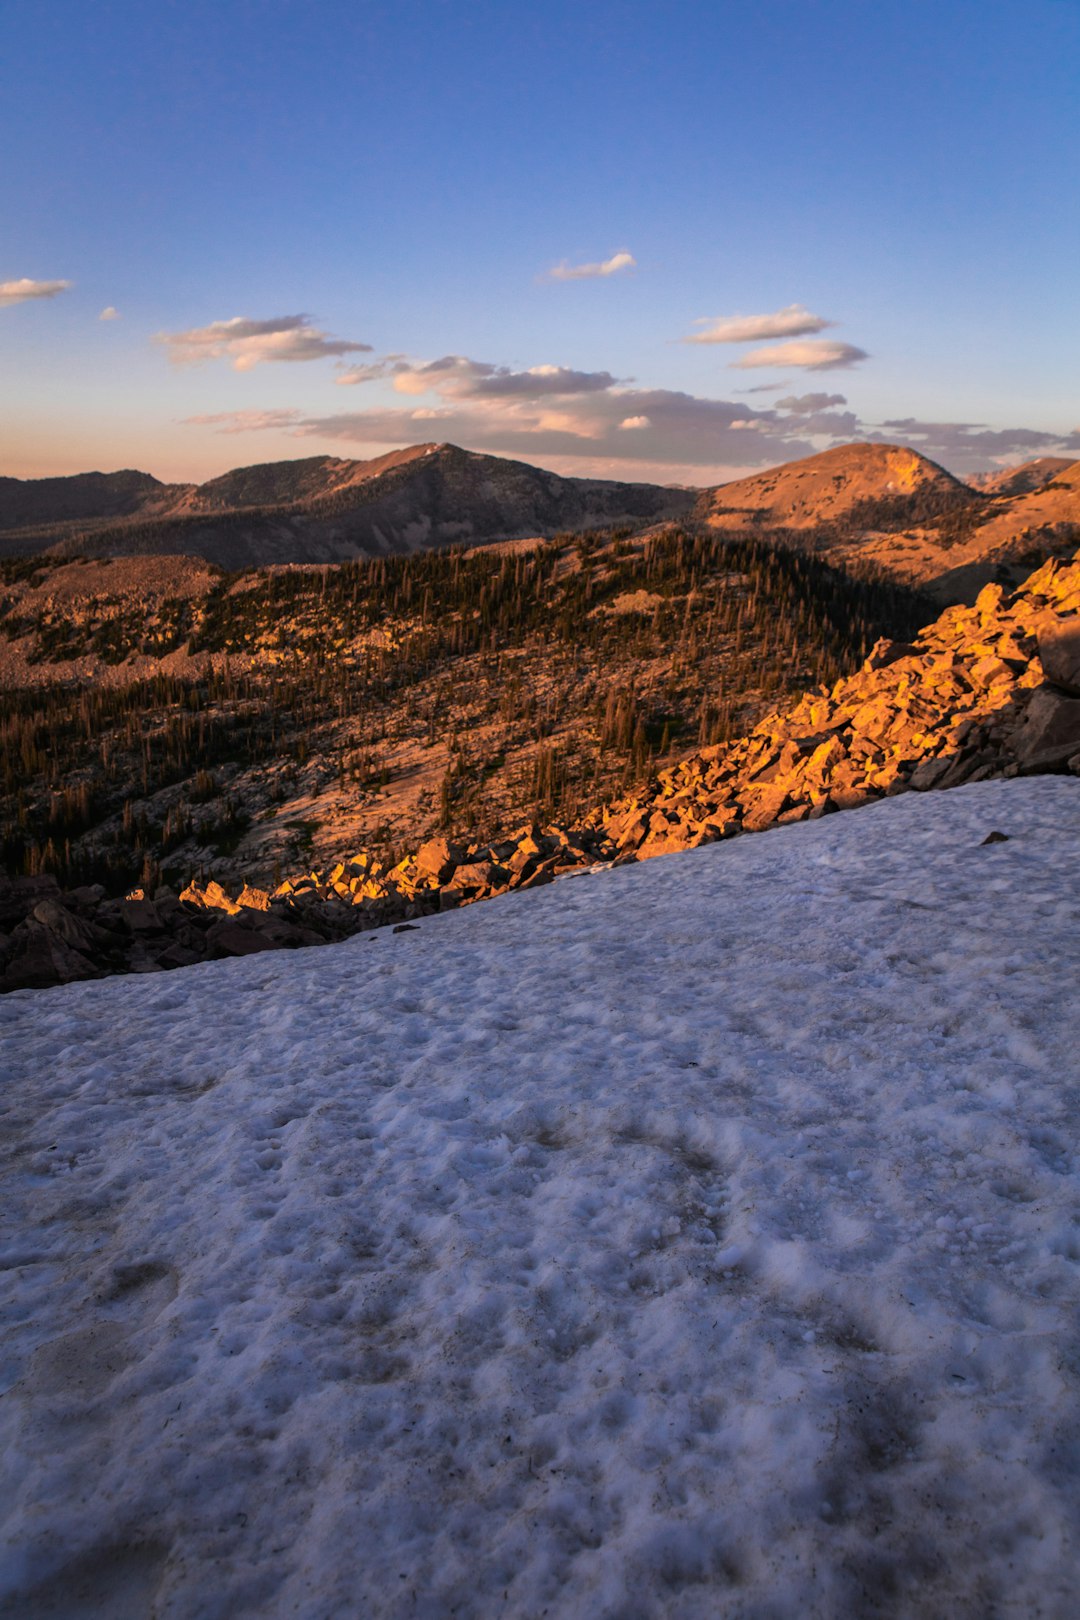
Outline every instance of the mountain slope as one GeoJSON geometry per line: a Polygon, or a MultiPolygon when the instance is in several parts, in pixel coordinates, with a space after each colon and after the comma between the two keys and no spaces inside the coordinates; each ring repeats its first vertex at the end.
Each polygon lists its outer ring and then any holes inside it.
{"type": "Polygon", "coordinates": [[[1002,496],[1010,496],[1027,494],[1044,487],[1074,465],[1074,458],[1046,456],[1037,458],[1023,464],[993,472],[973,476],[966,481],[979,492],[1002,496]]]}
{"type": "Polygon", "coordinates": [[[365,463],[324,457],[239,469],[200,487],[168,490],[168,508],[137,511],[125,521],[85,526],[59,534],[43,526],[0,533],[0,544],[9,554],[54,548],[67,555],[190,554],[229,568],[288,563],[319,562],[408,553],[451,544],[540,535],[619,522],[651,522],[683,515],[693,503],[693,493],[650,485],[561,477],[524,463],[477,454],[447,444],[414,446],[365,463]]]}
{"type": "Polygon", "coordinates": [[[1,1004],[8,1103],[0,1149],[5,1280],[5,1444],[0,1462],[0,1612],[13,1615],[444,1616],[772,1617],[1037,1615],[1066,1620],[1076,1611],[1077,1357],[1075,1014],[1080,878],[1074,781],[983,783],[565,883],[337,948],[13,997],[1,1004]]]}
{"type": "Polygon", "coordinates": [[[813,529],[830,523],[859,521],[864,509],[885,501],[907,510],[915,522],[921,510],[936,513],[974,503],[973,493],[945,470],[913,450],[897,445],[849,444],[702,492],[692,515],[714,529],[768,528],[813,529]]]}
{"type": "Polygon", "coordinates": [[[132,470],[110,473],[93,472],[71,476],[28,480],[0,476],[0,532],[74,522],[93,522],[129,516],[148,509],[171,510],[188,486],[167,486],[148,474],[132,470]]]}

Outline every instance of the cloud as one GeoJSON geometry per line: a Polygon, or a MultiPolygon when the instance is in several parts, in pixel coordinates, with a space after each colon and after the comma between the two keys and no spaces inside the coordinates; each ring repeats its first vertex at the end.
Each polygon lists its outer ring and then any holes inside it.
{"type": "Polygon", "coordinates": [[[66,280],[39,281],[28,278],[23,278],[0,283],[0,308],[30,300],[51,298],[69,289],[72,283],[66,280]]]}
{"type": "Polygon", "coordinates": [[[982,471],[995,464],[1006,465],[1042,454],[1074,455],[1080,459],[1080,429],[1064,433],[1018,427],[994,429],[984,424],[931,422],[909,418],[887,420],[873,429],[865,428],[860,436],[875,442],[902,442],[960,474],[982,471]]]}
{"type": "Polygon", "coordinates": [[[409,361],[398,354],[350,368],[335,379],[338,384],[353,385],[391,378],[395,391],[409,395],[433,393],[448,399],[539,399],[602,392],[615,386],[617,379],[609,372],[585,372],[545,363],[521,371],[457,355],[448,355],[432,361],[409,361]]]}
{"type": "Polygon", "coordinates": [[[838,394],[828,394],[819,392],[798,396],[787,396],[777,401],[777,409],[785,410],[792,414],[807,415],[847,403],[845,396],[838,394]]]}
{"type": "Polygon", "coordinates": [[[795,367],[818,371],[848,368],[869,357],[866,351],[853,345],[834,340],[810,340],[776,344],[749,351],[731,364],[737,369],[751,369],[763,367],[795,367]]]}
{"type": "Polygon", "coordinates": [[[572,265],[564,261],[548,270],[541,279],[564,282],[576,280],[608,277],[618,273],[636,268],[636,260],[628,250],[623,249],[616,252],[609,258],[603,261],[572,265]]]}
{"type": "Polygon", "coordinates": [[[98,317],[98,321],[110,322],[121,318],[119,313],[115,307],[111,306],[106,306],[100,313],[98,317]]]}
{"type": "Polygon", "coordinates": [[[236,317],[179,333],[161,333],[157,339],[168,349],[171,359],[178,364],[189,364],[211,359],[229,359],[236,370],[246,371],[263,362],[303,362],[355,352],[371,352],[371,345],[335,339],[311,325],[311,317],[304,313],[261,320],[236,317]]]}
{"type": "MultiPolygon", "coordinates": [[[[1080,455],[1080,430],[1065,435],[1030,429],[993,429],[981,424],[926,422],[909,417],[870,424],[860,421],[841,393],[821,391],[785,395],[772,407],[669,390],[642,388],[611,375],[547,363],[521,369],[451,354],[428,362],[390,353],[350,368],[336,380],[391,383],[384,402],[367,409],[315,415],[293,409],[248,410],[196,416],[187,421],[226,434],[266,431],[363,447],[362,455],[423,440],[458,443],[472,450],[510,455],[559,470],[593,476],[652,477],[663,467],[665,479],[714,481],[739,476],[851,441],[907,443],[963,475],[1009,459],[1049,453],[1080,455]]],[[[830,343],[780,345],[812,349],[819,366],[821,348],[849,347],[830,343]]]]}
{"type": "Polygon", "coordinates": [[[373,362],[356,365],[340,372],[334,379],[336,384],[343,386],[358,385],[391,377],[397,372],[409,370],[408,363],[400,356],[387,356],[373,362]]]}
{"type": "Polygon", "coordinates": [[[797,337],[822,331],[836,323],[814,314],[801,305],[793,304],[773,313],[748,316],[718,317],[703,317],[694,322],[706,330],[685,337],[680,341],[690,344],[711,344],[757,342],[772,338],[797,337]]]}
{"type": "Polygon", "coordinates": [[[267,430],[288,430],[296,427],[303,420],[303,413],[294,409],[271,409],[267,410],[250,410],[196,415],[182,419],[183,425],[211,426],[219,433],[230,434],[267,430]]]}

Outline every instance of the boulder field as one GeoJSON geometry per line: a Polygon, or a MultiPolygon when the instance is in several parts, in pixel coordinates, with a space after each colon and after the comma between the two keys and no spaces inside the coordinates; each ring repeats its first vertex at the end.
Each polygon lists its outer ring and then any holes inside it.
{"type": "Polygon", "coordinates": [[[0,879],[0,991],[43,987],[112,973],[156,971],[260,951],[328,943],[386,924],[405,926],[417,917],[547,882],[573,869],[652,858],[743,833],[820,816],[905,791],[926,791],[994,777],[1054,772],[1080,775],[1080,554],[1044,564],[1013,592],[991,583],[971,607],[951,606],[911,643],[879,642],[858,673],[767,716],[746,737],[692,754],[631,797],[598,809],[577,827],[528,825],[487,845],[432,839],[390,869],[363,851],[324,869],[291,876],[271,892],[246,886],[235,896],[216,883],[112,899],[96,885],[62,892],[51,876],[0,879]]]}

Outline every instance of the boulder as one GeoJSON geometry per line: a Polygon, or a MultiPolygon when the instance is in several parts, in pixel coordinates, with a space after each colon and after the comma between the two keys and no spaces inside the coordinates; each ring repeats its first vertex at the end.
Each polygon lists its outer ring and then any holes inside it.
{"type": "Polygon", "coordinates": [[[1080,619],[1053,622],[1040,632],[1038,640],[1038,656],[1046,679],[1056,687],[1073,697],[1080,697],[1080,619]]]}
{"type": "Polygon", "coordinates": [[[30,877],[0,878],[0,928],[21,922],[30,913],[37,902],[49,898],[58,898],[60,893],[57,881],[50,873],[30,877]]]}
{"type": "Polygon", "coordinates": [[[85,953],[93,953],[96,942],[92,925],[77,917],[56,899],[46,898],[36,903],[30,915],[33,920],[39,923],[73,949],[85,953]]]}
{"type": "Polygon", "coordinates": [[[11,940],[12,954],[0,979],[0,993],[25,988],[42,988],[102,976],[101,971],[86,957],[45,924],[35,919],[29,919],[17,929],[11,940]]]}
{"type": "Polygon", "coordinates": [[[214,956],[241,956],[278,948],[274,942],[259,931],[245,927],[231,918],[224,918],[210,926],[206,936],[207,943],[214,956]]]}
{"type": "Polygon", "coordinates": [[[1071,757],[1080,752],[1080,698],[1071,697],[1045,684],[1034,691],[1021,724],[1012,743],[1022,774],[1037,774],[1065,769],[1071,757]]]}
{"type": "Polygon", "coordinates": [[[433,881],[437,884],[444,884],[452,874],[456,866],[465,859],[465,851],[458,845],[452,844],[444,837],[439,837],[422,845],[414,857],[415,865],[418,875],[433,881]]]}

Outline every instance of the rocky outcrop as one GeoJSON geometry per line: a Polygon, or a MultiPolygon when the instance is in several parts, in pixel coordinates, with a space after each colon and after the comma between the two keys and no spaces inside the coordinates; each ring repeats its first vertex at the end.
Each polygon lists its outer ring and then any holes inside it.
{"type": "Polygon", "coordinates": [[[1010,595],[997,585],[986,586],[972,608],[950,608],[912,644],[879,643],[858,674],[803,698],[793,709],[768,715],[748,736],[728,745],[701,751],[661,775],[649,791],[607,809],[602,824],[622,853],[645,857],[780,823],[816,817],[902,791],[946,787],[995,776],[1068,769],[1080,756],[1080,700],[1070,695],[1080,623],[1080,563],[1050,561],[1010,595]]]}
{"type": "Polygon", "coordinates": [[[986,586],[972,608],[952,607],[911,643],[879,642],[856,675],[807,695],[792,708],[769,715],[748,735],[730,744],[702,750],[663,773],[645,791],[599,810],[579,827],[526,825],[489,845],[434,838],[389,868],[367,852],[285,880],[272,893],[246,885],[234,896],[217,882],[111,900],[96,886],[62,893],[48,876],[0,881],[0,990],[36,988],[119,971],[152,971],[267,950],[315,945],[549,882],[578,868],[652,858],[743,833],[836,812],[894,793],[942,788],[995,776],[1080,770],[1080,560],[1047,562],[1012,595],[997,585],[986,586]]]}

